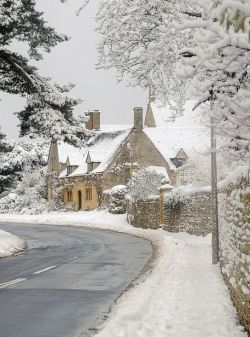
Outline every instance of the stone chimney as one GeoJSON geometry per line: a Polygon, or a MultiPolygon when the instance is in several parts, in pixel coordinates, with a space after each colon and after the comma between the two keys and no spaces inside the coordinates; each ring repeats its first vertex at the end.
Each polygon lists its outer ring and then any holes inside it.
{"type": "Polygon", "coordinates": [[[154,115],[151,104],[154,99],[154,98],[151,91],[151,86],[149,86],[149,91],[148,102],[146,114],[145,121],[145,123],[144,123],[146,127],[156,127],[155,118],[154,120],[154,115]]]}
{"type": "Polygon", "coordinates": [[[139,107],[135,107],[134,110],[134,125],[133,129],[137,132],[141,132],[143,129],[143,108],[139,107]]]}
{"type": "Polygon", "coordinates": [[[86,115],[88,118],[88,119],[85,123],[85,125],[86,129],[93,130],[99,130],[100,128],[100,111],[98,110],[94,110],[86,113],[86,115]]]}

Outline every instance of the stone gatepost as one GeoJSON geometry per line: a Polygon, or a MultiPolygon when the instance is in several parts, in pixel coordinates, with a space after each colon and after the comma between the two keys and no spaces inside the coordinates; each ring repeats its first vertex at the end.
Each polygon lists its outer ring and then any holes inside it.
{"type": "Polygon", "coordinates": [[[166,184],[164,185],[159,188],[160,194],[160,224],[163,224],[164,222],[164,197],[165,193],[170,193],[174,188],[175,187],[169,184],[166,184]]]}

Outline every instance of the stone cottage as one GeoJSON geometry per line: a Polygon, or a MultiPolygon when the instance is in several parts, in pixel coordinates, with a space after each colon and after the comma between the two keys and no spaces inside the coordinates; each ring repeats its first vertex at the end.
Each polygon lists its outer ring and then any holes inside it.
{"type": "Polygon", "coordinates": [[[63,191],[63,201],[71,205],[76,210],[92,210],[103,205],[103,192],[117,185],[126,185],[134,171],[146,166],[160,166],[166,169],[171,185],[177,185],[177,169],[188,163],[188,153],[191,143],[200,142],[199,135],[205,131],[201,128],[188,128],[170,124],[165,120],[163,115],[159,118],[160,110],[149,101],[144,122],[143,108],[134,108],[134,126],[100,126],[100,112],[95,110],[88,113],[89,118],[85,127],[92,130],[96,130],[95,134],[88,142],[84,148],[79,149],[64,143],[51,143],[48,161],[48,173],[49,177],[48,192],[49,201],[53,198],[53,188],[55,182],[61,186],[63,191]],[[189,137],[194,137],[191,142],[189,137]]]}

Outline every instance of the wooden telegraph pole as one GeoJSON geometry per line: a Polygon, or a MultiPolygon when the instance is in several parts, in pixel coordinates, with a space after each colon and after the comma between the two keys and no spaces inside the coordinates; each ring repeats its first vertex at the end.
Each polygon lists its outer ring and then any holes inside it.
{"type": "MultiPolygon", "coordinates": [[[[217,175],[217,166],[216,145],[216,141],[215,122],[214,118],[211,115],[211,187],[212,209],[212,263],[216,265],[219,261],[219,236],[218,215],[218,198],[217,175]]],[[[213,95],[211,95],[210,108],[211,112],[213,109],[213,95]]]]}

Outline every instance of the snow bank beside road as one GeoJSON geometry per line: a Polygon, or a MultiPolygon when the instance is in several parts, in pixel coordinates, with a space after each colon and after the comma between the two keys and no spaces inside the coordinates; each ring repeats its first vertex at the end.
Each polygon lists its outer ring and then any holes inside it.
{"type": "Polygon", "coordinates": [[[10,256],[26,248],[26,243],[22,240],[15,236],[5,231],[1,230],[0,231],[0,258],[10,256]]]}
{"type": "Polygon", "coordinates": [[[69,225],[84,226],[114,230],[144,237],[153,241],[158,247],[158,257],[155,261],[154,269],[143,281],[123,295],[114,306],[109,318],[103,325],[97,336],[98,337],[200,337],[246,337],[242,327],[238,325],[236,311],[232,304],[225,284],[222,279],[219,267],[211,265],[210,237],[199,237],[181,233],[169,233],[162,230],[146,230],[134,228],[126,223],[126,217],[122,215],[113,215],[103,211],[94,211],[92,212],[64,213],[53,213],[36,216],[13,216],[1,215],[0,220],[38,223],[45,224],[69,225]]]}

